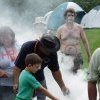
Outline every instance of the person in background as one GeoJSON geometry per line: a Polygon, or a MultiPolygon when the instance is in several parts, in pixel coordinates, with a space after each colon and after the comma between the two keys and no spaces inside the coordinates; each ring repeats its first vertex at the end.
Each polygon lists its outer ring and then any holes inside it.
{"type": "Polygon", "coordinates": [[[14,66],[14,62],[16,58],[18,53],[18,49],[15,39],[15,33],[10,27],[6,26],[2,26],[1,28],[0,26],[0,100],[13,100],[15,99],[15,95],[13,91],[13,69],[15,65],[14,66]]]}
{"type": "Polygon", "coordinates": [[[30,54],[28,54],[25,59],[25,66],[26,66],[25,68],[21,73],[19,77],[19,81],[18,92],[16,96],[16,100],[24,100],[22,99],[27,100],[32,100],[33,94],[35,90],[41,91],[43,94],[47,96],[53,100],[59,100],[55,97],[44,88],[36,79],[32,74],[32,73],[36,73],[37,71],[41,69],[42,60],[37,54],[33,53],[30,54]]]}
{"type": "Polygon", "coordinates": [[[58,28],[57,32],[57,36],[60,41],[61,46],[60,49],[62,55],[64,54],[66,56],[70,56],[74,58],[73,62],[74,64],[73,68],[70,70],[74,73],[77,73],[77,70],[80,69],[81,65],[83,64],[83,60],[81,54],[80,43],[82,40],[85,49],[88,56],[88,61],[89,61],[91,56],[89,47],[87,39],[83,29],[79,24],[74,22],[76,15],[76,13],[74,9],[72,8],[70,8],[66,10],[64,14],[65,24],[64,24],[58,28]]]}
{"type": "Polygon", "coordinates": [[[49,33],[48,29],[47,28],[47,24],[44,17],[40,16],[41,17],[36,17],[34,22],[33,25],[33,31],[37,36],[39,39],[43,34],[47,33],[45,34],[49,33]]]}
{"type": "Polygon", "coordinates": [[[87,75],[88,83],[88,94],[89,100],[97,100],[97,92],[98,91],[99,96],[99,100],[100,100],[100,47],[96,49],[92,55],[89,65],[88,72],[88,77],[87,75]],[[97,86],[98,86],[98,90],[97,90],[97,86]]]}
{"type": "MultiPolygon", "coordinates": [[[[69,93],[69,90],[65,85],[63,81],[61,72],[60,71],[58,62],[57,51],[58,51],[60,47],[60,43],[58,38],[55,36],[50,35],[46,34],[44,35],[40,38],[40,40],[33,41],[29,41],[23,44],[17,58],[15,62],[15,66],[13,71],[14,79],[14,86],[13,88],[15,91],[16,92],[18,88],[18,80],[20,73],[25,67],[25,58],[27,54],[34,53],[38,54],[42,59],[43,61],[41,67],[40,71],[39,69],[35,74],[33,74],[35,77],[41,84],[43,86],[46,88],[46,82],[44,74],[44,68],[47,67],[50,69],[55,80],[58,84],[61,89],[61,90],[65,96],[66,95],[69,93]]],[[[37,99],[40,100],[45,100],[45,96],[40,92],[37,92],[37,99]]]]}

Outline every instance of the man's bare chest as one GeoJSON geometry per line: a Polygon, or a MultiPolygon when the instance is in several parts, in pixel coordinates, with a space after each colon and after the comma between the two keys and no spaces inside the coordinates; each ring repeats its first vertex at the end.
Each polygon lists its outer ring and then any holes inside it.
{"type": "Polygon", "coordinates": [[[61,38],[62,40],[73,39],[79,39],[80,37],[80,31],[77,29],[64,29],[63,31],[62,29],[61,38]]]}

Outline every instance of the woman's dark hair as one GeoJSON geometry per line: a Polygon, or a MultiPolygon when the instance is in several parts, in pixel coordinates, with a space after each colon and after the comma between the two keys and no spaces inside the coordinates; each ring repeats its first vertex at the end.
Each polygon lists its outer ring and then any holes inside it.
{"type": "Polygon", "coordinates": [[[42,62],[42,60],[40,56],[35,53],[30,53],[32,54],[28,54],[25,59],[25,65],[28,66],[28,65],[41,64],[42,62]]]}
{"type": "Polygon", "coordinates": [[[76,14],[76,13],[74,9],[72,8],[70,8],[66,10],[64,14],[64,18],[66,18],[68,12],[73,13],[75,16],[76,14]]]}

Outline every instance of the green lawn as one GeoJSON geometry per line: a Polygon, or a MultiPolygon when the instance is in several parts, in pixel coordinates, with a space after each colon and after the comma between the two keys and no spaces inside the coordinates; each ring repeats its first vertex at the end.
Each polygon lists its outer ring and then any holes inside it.
{"type": "MultiPolygon", "coordinates": [[[[99,47],[100,47],[100,29],[85,29],[85,32],[89,43],[91,54],[92,54],[95,49],[99,47]]],[[[81,43],[82,50],[82,54],[84,62],[83,67],[83,68],[87,68],[88,66],[87,56],[82,44],[81,43]]]]}

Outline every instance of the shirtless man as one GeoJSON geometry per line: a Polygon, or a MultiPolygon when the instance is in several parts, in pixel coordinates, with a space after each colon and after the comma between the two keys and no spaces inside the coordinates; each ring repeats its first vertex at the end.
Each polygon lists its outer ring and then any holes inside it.
{"type": "Polygon", "coordinates": [[[76,14],[75,10],[72,8],[68,8],[70,9],[66,10],[64,16],[66,23],[60,27],[57,31],[57,36],[59,39],[61,44],[61,48],[60,49],[61,53],[64,53],[66,55],[75,57],[74,58],[74,62],[73,60],[74,64],[74,67],[72,69],[73,72],[77,73],[77,71],[80,67],[83,62],[81,54],[80,45],[81,39],[83,43],[83,44],[88,56],[88,62],[90,59],[90,54],[91,56],[88,43],[86,36],[82,27],[78,24],[74,22],[74,21],[76,14]]]}

